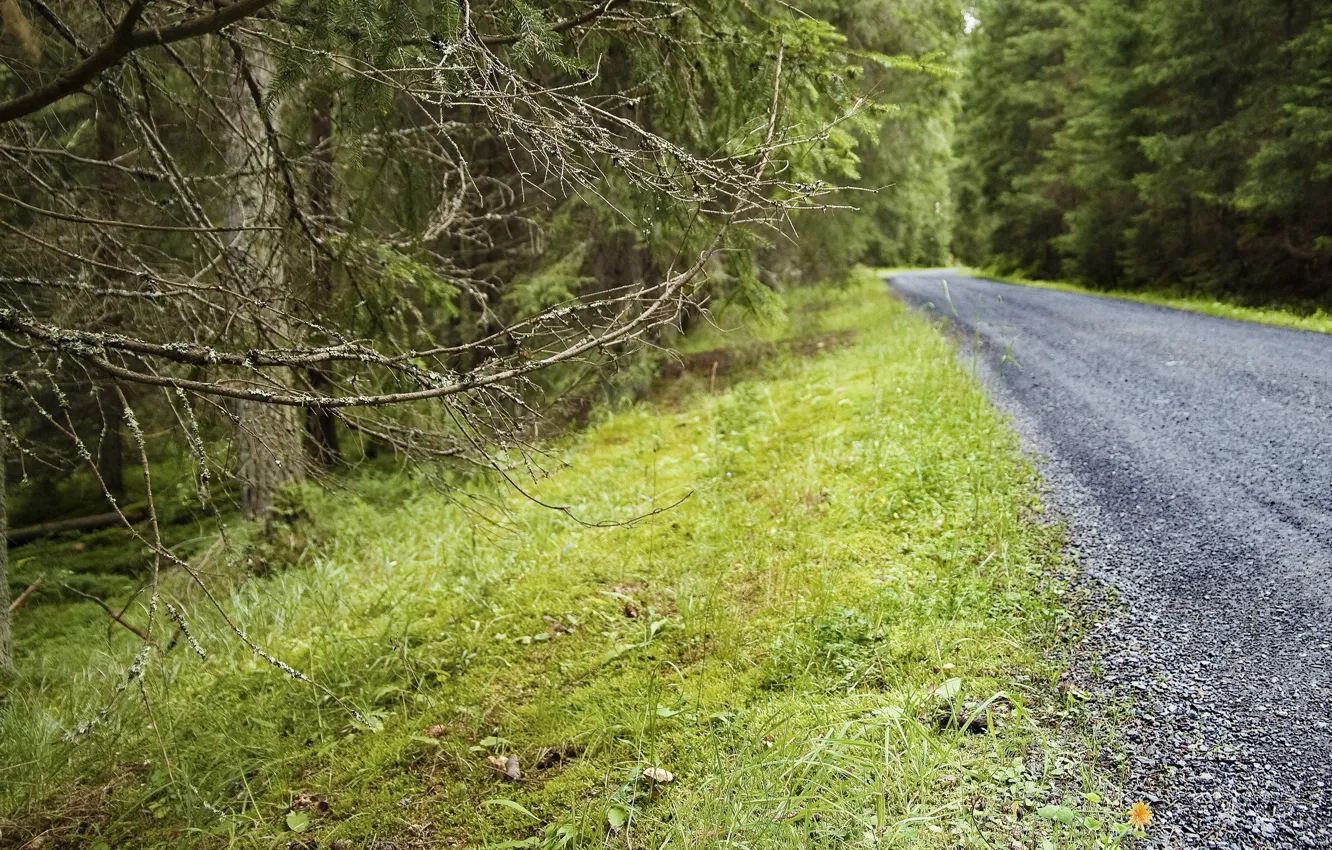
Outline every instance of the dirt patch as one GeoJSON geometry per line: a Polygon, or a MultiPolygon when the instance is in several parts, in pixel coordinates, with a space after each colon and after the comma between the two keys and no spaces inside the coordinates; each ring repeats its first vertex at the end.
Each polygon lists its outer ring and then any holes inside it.
{"type": "Polygon", "coordinates": [[[673,358],[665,362],[658,373],[660,378],[667,381],[675,380],[686,374],[690,374],[707,379],[725,376],[741,366],[750,366],[769,358],[777,351],[776,346],[766,343],[757,343],[743,348],[720,348],[673,358]]]}
{"type": "Polygon", "coordinates": [[[15,816],[12,820],[0,819],[0,848],[13,848],[17,850],[65,850],[69,848],[90,846],[107,822],[107,803],[118,782],[136,780],[142,771],[131,767],[123,767],[114,781],[99,785],[77,785],[59,797],[44,801],[41,806],[15,816]]]}
{"type": "Polygon", "coordinates": [[[661,380],[670,381],[689,374],[711,381],[754,366],[784,351],[799,357],[809,357],[844,347],[855,341],[855,330],[847,329],[815,336],[803,337],[778,343],[755,342],[739,347],[725,347],[681,356],[665,362],[658,373],[661,380]]]}
{"type": "Polygon", "coordinates": [[[808,357],[845,347],[853,343],[856,338],[856,331],[851,328],[812,337],[803,337],[783,343],[789,351],[797,356],[808,357]]]}

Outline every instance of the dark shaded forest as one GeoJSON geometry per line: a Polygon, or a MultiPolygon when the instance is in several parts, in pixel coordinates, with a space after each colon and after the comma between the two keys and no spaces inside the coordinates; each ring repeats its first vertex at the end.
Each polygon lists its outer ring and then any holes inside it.
{"type": "Polygon", "coordinates": [[[997,0],[977,5],[978,26],[968,39],[963,104],[957,132],[957,256],[970,263],[1037,278],[1074,280],[1098,287],[1200,293],[1264,304],[1328,303],[1332,296],[1332,7],[1312,0],[1252,0],[1220,4],[1191,0],[1146,3],[1139,0],[997,0]]]}

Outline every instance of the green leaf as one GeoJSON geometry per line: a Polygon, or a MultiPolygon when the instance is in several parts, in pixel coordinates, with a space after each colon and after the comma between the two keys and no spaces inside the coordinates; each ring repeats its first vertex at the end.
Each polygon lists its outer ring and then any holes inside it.
{"type": "Polygon", "coordinates": [[[935,696],[944,701],[951,701],[957,697],[961,690],[962,684],[962,679],[954,677],[947,680],[937,687],[934,692],[935,696]]]}
{"type": "Polygon", "coordinates": [[[607,810],[606,815],[607,822],[612,830],[618,831],[622,829],[628,821],[629,813],[627,809],[621,806],[613,806],[607,810]]]}
{"type": "Polygon", "coordinates": [[[1037,814],[1042,817],[1068,825],[1072,825],[1077,819],[1077,813],[1072,809],[1066,806],[1061,805],[1057,806],[1048,805],[1037,808],[1037,814]]]}
{"type": "Polygon", "coordinates": [[[286,816],[285,821],[287,826],[291,831],[299,833],[307,829],[310,823],[310,817],[308,813],[303,811],[291,811],[286,816]]]}
{"type": "Polygon", "coordinates": [[[525,815],[533,820],[540,820],[537,816],[515,801],[503,798],[495,798],[484,801],[481,805],[499,805],[525,815]]]}

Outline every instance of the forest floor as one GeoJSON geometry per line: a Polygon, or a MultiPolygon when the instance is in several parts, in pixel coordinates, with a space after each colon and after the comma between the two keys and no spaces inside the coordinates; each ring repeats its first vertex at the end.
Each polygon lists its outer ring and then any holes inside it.
{"type": "Polygon", "coordinates": [[[290,554],[257,579],[214,565],[214,591],[251,638],[320,684],[296,682],[244,648],[179,577],[167,578],[165,597],[186,612],[206,661],[181,646],[150,654],[142,678],[127,678],[138,642],[91,604],[26,605],[17,615],[19,677],[4,698],[0,744],[0,847],[158,848],[693,847],[1109,848],[1131,836],[1120,794],[1123,742],[1089,718],[1084,694],[1061,678],[1073,643],[1087,626],[1059,528],[1047,521],[1019,441],[938,329],[889,296],[868,273],[847,288],[794,291],[783,318],[722,333],[711,326],[689,336],[645,402],[596,416],[590,428],[549,447],[528,492],[587,521],[623,520],[673,506],[632,524],[589,528],[494,483],[445,492],[409,472],[365,472],[335,492],[308,491],[304,510],[250,553],[290,554]]]}
{"type": "Polygon", "coordinates": [[[1165,292],[1146,292],[1126,290],[1097,290],[1065,282],[1034,280],[1012,275],[996,275],[985,270],[969,269],[957,269],[955,273],[1019,285],[1094,295],[1151,304],[1227,318],[1295,329],[1332,333],[1332,315],[1321,309],[1313,309],[1302,311],[1269,307],[1252,307],[1201,296],[1182,295],[1165,292]]]}

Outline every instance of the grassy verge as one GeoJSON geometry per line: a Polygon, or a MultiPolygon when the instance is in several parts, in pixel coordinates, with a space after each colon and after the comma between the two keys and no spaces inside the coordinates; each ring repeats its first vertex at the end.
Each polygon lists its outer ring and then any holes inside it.
{"type": "Polygon", "coordinates": [[[1303,313],[1276,308],[1250,307],[1204,297],[1120,290],[1096,290],[1070,283],[1032,280],[1008,275],[998,275],[984,270],[966,269],[965,273],[1013,284],[1102,296],[1163,306],[1221,317],[1282,327],[1326,333],[1332,333],[1332,315],[1321,309],[1303,313]]]}
{"type": "Polygon", "coordinates": [[[935,329],[888,297],[869,275],[850,289],[797,292],[783,321],[722,335],[712,328],[692,335],[654,400],[614,414],[551,451],[530,491],[588,520],[623,519],[680,504],[628,526],[591,529],[495,485],[449,496],[399,475],[362,479],[341,493],[308,496],[308,544],[294,564],[261,580],[216,579],[229,609],[251,637],[328,688],[295,683],[244,649],[184,584],[171,583],[170,600],[187,613],[206,661],[181,646],[153,657],[143,677],[124,686],[136,645],[91,605],[45,604],[18,621],[20,671],[0,716],[0,845],[59,847],[626,847],[1111,847],[1121,843],[1123,807],[1075,694],[1057,688],[1062,650],[1079,625],[1067,610],[1057,531],[1039,521],[1031,473],[1010,433],[935,329]],[[357,725],[345,706],[357,706],[374,728],[357,725]],[[92,729],[68,742],[65,732],[92,719],[92,729]]]}

